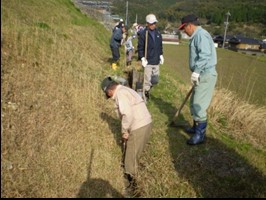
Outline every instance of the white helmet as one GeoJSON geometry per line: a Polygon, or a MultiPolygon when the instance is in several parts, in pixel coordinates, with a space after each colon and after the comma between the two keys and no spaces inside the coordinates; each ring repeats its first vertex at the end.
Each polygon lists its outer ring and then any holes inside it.
{"type": "Polygon", "coordinates": [[[152,24],[158,22],[158,20],[157,20],[155,15],[154,14],[150,14],[146,16],[146,22],[150,24],[152,24]]]}

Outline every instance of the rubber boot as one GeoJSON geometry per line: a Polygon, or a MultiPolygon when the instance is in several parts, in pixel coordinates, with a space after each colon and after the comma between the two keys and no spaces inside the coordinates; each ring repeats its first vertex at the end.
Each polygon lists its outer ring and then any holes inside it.
{"type": "Polygon", "coordinates": [[[117,68],[117,64],[116,63],[112,63],[111,68],[114,70],[118,69],[117,68]]]}
{"type": "Polygon", "coordinates": [[[131,175],[129,174],[125,174],[125,178],[126,178],[128,182],[128,186],[126,187],[127,195],[131,196],[132,197],[136,197],[140,196],[135,178],[131,175]]]}
{"type": "Polygon", "coordinates": [[[205,142],[205,137],[207,125],[207,121],[202,121],[204,122],[196,122],[195,131],[194,135],[187,141],[187,144],[191,145],[195,145],[200,144],[205,142]]]}
{"type": "Polygon", "coordinates": [[[150,92],[149,91],[145,91],[145,95],[147,102],[150,98],[150,92]]]}
{"type": "Polygon", "coordinates": [[[193,126],[185,129],[185,132],[189,134],[194,134],[195,132],[196,125],[196,121],[194,119],[193,121],[193,126]]]}
{"type": "Polygon", "coordinates": [[[126,66],[131,66],[131,61],[127,61],[126,66]]]}

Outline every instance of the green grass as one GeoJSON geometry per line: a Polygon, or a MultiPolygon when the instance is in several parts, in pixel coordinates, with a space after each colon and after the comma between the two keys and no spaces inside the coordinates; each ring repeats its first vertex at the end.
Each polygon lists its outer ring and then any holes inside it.
{"type": "MultiPolygon", "coordinates": [[[[266,72],[265,68],[266,64],[265,60],[251,56],[246,55],[232,51],[221,49],[217,49],[217,58],[218,62],[217,67],[218,76],[217,87],[222,88],[228,89],[238,95],[241,99],[250,103],[262,106],[266,106],[266,98],[265,100],[266,93],[265,89],[266,85],[264,78],[266,76],[266,72]]],[[[166,57],[166,65],[169,65],[172,73],[181,78],[185,83],[189,83],[191,73],[188,67],[188,45],[184,42],[179,45],[164,45],[164,50],[166,57]]]]}

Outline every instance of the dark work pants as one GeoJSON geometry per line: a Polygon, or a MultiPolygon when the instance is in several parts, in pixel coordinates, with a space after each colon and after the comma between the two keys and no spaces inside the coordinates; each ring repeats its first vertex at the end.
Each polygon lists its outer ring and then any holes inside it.
{"type": "Polygon", "coordinates": [[[113,60],[115,62],[119,60],[120,56],[119,47],[116,48],[112,47],[111,48],[113,60]]]}

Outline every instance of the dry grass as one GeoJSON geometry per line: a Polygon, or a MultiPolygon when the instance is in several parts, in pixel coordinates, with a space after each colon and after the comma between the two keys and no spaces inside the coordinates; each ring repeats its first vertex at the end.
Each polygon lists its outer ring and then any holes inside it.
{"type": "MultiPolygon", "coordinates": [[[[113,111],[112,104],[105,100],[99,86],[103,76],[111,73],[108,61],[110,54],[108,42],[110,35],[101,25],[79,13],[67,0],[50,1],[24,0],[1,0],[1,197],[104,197],[123,197],[124,187],[120,162],[121,155],[120,144],[120,124],[113,111]]],[[[265,153],[258,154],[251,149],[254,154],[252,160],[246,159],[244,150],[241,156],[217,140],[210,139],[209,145],[204,147],[188,148],[183,140],[187,138],[182,131],[167,127],[165,123],[172,115],[187,87],[181,83],[164,68],[162,72],[162,81],[154,92],[154,96],[149,106],[153,116],[154,123],[153,136],[142,158],[139,182],[142,188],[143,197],[208,197],[219,196],[266,197],[263,185],[265,174],[265,153]],[[230,172],[237,180],[241,177],[240,183],[245,182],[247,187],[256,188],[251,190],[235,190],[241,186],[233,181],[221,183],[220,174],[225,174],[223,167],[234,167],[230,172]],[[214,186],[209,188],[207,180],[214,186]],[[255,168],[250,166],[251,160],[255,168]],[[200,151],[201,157],[196,157],[200,151]]],[[[243,104],[228,91],[216,91],[210,112],[213,124],[219,126],[225,121],[233,136],[242,139],[261,149],[265,143],[262,132],[265,128],[265,109],[243,104]],[[229,105],[235,105],[233,110],[229,105]]]]}
{"type": "Polygon", "coordinates": [[[265,137],[266,123],[266,108],[262,107],[254,106],[242,101],[235,95],[231,92],[225,89],[221,89],[216,91],[213,101],[210,108],[210,117],[213,123],[217,125],[221,129],[227,131],[226,129],[230,130],[233,137],[244,140],[244,141],[249,142],[253,145],[258,148],[263,148],[265,151],[265,145],[266,141],[265,137]]]}
{"type": "MultiPolygon", "coordinates": [[[[105,185],[110,176],[114,176],[110,182],[113,187],[121,189],[121,185],[116,178],[123,175],[115,167],[112,162],[120,162],[119,157],[114,158],[110,155],[119,152],[113,144],[113,135],[106,123],[99,114],[109,108],[105,106],[104,100],[99,88],[100,81],[107,72],[108,66],[103,60],[109,56],[106,48],[101,46],[97,41],[92,42],[92,38],[97,38],[104,28],[100,26],[94,28],[82,27],[72,24],[69,16],[62,11],[58,13],[57,7],[61,3],[43,2],[39,1],[35,3],[16,1],[1,1],[2,8],[1,38],[2,42],[1,55],[1,139],[1,170],[1,197],[72,197],[85,195],[79,192],[82,183],[91,179],[98,179],[100,184],[105,185]],[[48,9],[55,22],[45,16],[18,18],[21,12],[16,11],[18,16],[12,16],[12,9],[20,9],[32,11],[38,3],[43,3],[43,10],[48,9]],[[52,28],[45,29],[35,25],[37,20],[52,28]],[[106,169],[107,173],[99,173],[98,168],[106,169]],[[90,158],[90,153],[94,149],[93,159],[90,158]],[[91,171],[87,171],[89,165],[91,165],[91,171]],[[28,21],[28,24],[23,24],[23,21],[28,21]],[[60,24],[62,19],[64,24],[60,24]],[[57,17],[62,18],[58,21],[57,17]]],[[[108,41],[105,37],[109,37],[108,31],[101,42],[108,41]]],[[[93,196],[109,195],[100,193],[93,196]]]]}

